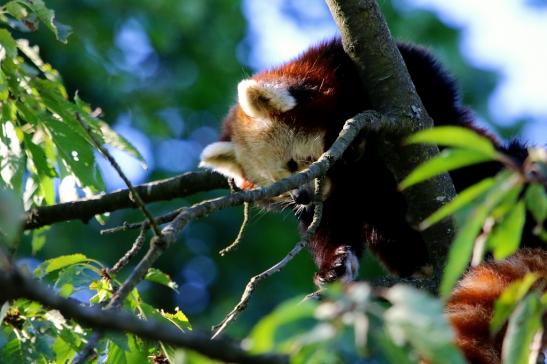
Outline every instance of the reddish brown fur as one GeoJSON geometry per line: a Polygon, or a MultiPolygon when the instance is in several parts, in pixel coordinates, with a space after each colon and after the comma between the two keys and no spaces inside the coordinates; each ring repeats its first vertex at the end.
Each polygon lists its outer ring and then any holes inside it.
{"type": "Polygon", "coordinates": [[[490,334],[489,326],[492,316],[494,302],[509,284],[524,277],[528,273],[533,272],[540,275],[540,284],[546,285],[547,281],[547,251],[540,249],[522,249],[512,257],[505,260],[488,262],[469,270],[451,296],[446,308],[448,318],[455,329],[457,337],[457,343],[471,364],[494,364],[501,363],[501,349],[504,331],[493,337],[490,334]]]}

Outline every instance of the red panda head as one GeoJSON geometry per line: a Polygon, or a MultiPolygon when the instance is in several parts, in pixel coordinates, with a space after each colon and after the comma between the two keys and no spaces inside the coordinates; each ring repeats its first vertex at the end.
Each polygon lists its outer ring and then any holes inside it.
{"type": "Polygon", "coordinates": [[[246,189],[256,186],[265,186],[284,178],[305,168],[320,157],[324,150],[324,141],[325,131],[318,129],[314,130],[291,124],[285,120],[291,118],[290,112],[297,107],[297,100],[291,93],[289,85],[281,81],[271,82],[253,79],[245,79],[238,84],[238,104],[230,111],[224,123],[228,134],[221,141],[208,145],[202,153],[200,166],[211,168],[235,180],[239,188],[246,189]]]}
{"type": "MultiPolygon", "coordinates": [[[[361,93],[353,85],[360,85],[358,79],[353,72],[353,65],[344,52],[338,40],[334,40],[310,49],[296,59],[277,68],[259,73],[251,78],[241,81],[238,86],[238,102],[231,110],[224,121],[224,132],[220,141],[206,147],[201,156],[201,166],[213,169],[235,180],[236,184],[243,189],[268,185],[303,169],[319,158],[337,135],[347,117],[361,110],[355,101],[361,93]]],[[[289,199],[289,193],[281,197],[281,201],[289,199]]]]}

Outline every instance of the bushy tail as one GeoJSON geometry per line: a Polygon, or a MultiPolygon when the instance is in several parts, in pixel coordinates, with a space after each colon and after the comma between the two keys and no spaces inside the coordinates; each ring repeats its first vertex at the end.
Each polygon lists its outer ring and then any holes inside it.
{"type": "Polygon", "coordinates": [[[536,284],[547,286],[547,250],[539,248],[531,249],[526,248],[521,250],[507,260],[487,262],[469,270],[460,282],[450,298],[446,308],[447,316],[455,330],[457,338],[457,343],[471,364],[496,364],[501,363],[501,352],[504,330],[492,337],[489,329],[493,311],[493,306],[495,301],[509,284],[524,277],[528,273],[533,272],[540,275],[540,281],[536,284]]]}

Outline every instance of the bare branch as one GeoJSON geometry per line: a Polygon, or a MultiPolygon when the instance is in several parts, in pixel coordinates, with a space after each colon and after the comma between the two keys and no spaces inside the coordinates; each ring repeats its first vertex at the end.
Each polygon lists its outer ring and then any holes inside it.
{"type": "Polygon", "coordinates": [[[288,254],[280,261],[265,271],[257,275],[252,277],[246,286],[241,298],[237,305],[226,316],[220,324],[216,325],[213,330],[212,340],[220,335],[230,323],[237,319],[241,312],[245,310],[253,292],[260,281],[280,271],[308,244],[309,239],[316,231],[322,219],[323,207],[323,203],[321,199],[324,182],[324,176],[315,179],[314,202],[314,212],[313,219],[304,236],[302,241],[298,242],[288,254]]]}
{"type": "Polygon", "coordinates": [[[234,321],[247,306],[248,302],[258,283],[262,280],[280,271],[307,245],[307,241],[302,240],[298,242],[286,256],[274,265],[265,271],[252,277],[246,286],[241,298],[237,305],[226,316],[222,321],[222,322],[213,328],[214,332],[211,338],[214,339],[218,337],[230,323],[234,321]]]}
{"type": "MultiPolygon", "coordinates": [[[[24,229],[29,230],[64,221],[79,220],[86,222],[95,215],[127,208],[136,208],[135,203],[130,199],[129,190],[125,189],[70,202],[35,208],[26,213],[24,225],[24,229]]],[[[162,180],[135,186],[135,189],[145,203],[168,200],[188,196],[200,192],[229,187],[226,178],[218,173],[209,171],[199,171],[188,173],[162,180]]]]}
{"type": "Polygon", "coordinates": [[[148,270],[163,253],[176,239],[177,234],[184,228],[189,221],[205,216],[210,213],[224,208],[262,199],[274,197],[308,182],[315,178],[325,175],[331,165],[340,158],[347,148],[364,127],[377,128],[382,121],[381,115],[372,111],[367,111],[347,120],[338,137],[330,148],[315,162],[301,172],[262,188],[233,193],[227,196],[201,202],[182,210],[173,221],[162,230],[163,237],[153,237],[148,251],[112,298],[112,302],[117,302],[127,295],[143,278],[148,270]]]}
{"type": "Polygon", "coordinates": [[[237,344],[230,340],[222,339],[212,341],[207,334],[196,332],[183,332],[173,326],[152,320],[140,320],[133,315],[123,311],[103,310],[98,307],[84,306],[74,300],[64,298],[53,293],[47,286],[16,271],[0,272],[0,301],[4,301],[19,298],[25,298],[39,302],[53,309],[59,310],[65,317],[73,319],[83,325],[100,330],[109,330],[135,334],[142,338],[162,342],[179,347],[194,350],[208,357],[226,362],[250,364],[283,364],[288,363],[288,357],[284,355],[271,354],[257,355],[248,354],[237,344]]]}
{"type": "MultiPolygon", "coordinates": [[[[432,126],[432,121],[427,114],[416,91],[396,45],[393,41],[386,23],[375,0],[326,0],[333,16],[341,32],[344,49],[359,69],[365,90],[373,108],[389,117],[390,121],[386,122],[382,130],[393,134],[385,138],[384,143],[379,146],[379,153],[397,181],[400,181],[421,163],[438,154],[438,149],[434,146],[421,145],[409,146],[402,146],[399,139],[418,130],[432,126]]],[[[415,227],[428,216],[454,197],[455,191],[452,182],[446,173],[402,192],[408,206],[407,214],[410,223],[415,227]]],[[[448,219],[421,233],[426,245],[437,275],[441,272],[454,232],[452,222],[448,219]]]]}
{"type": "Polygon", "coordinates": [[[148,210],[145,204],[131,182],[125,174],[117,162],[108,151],[100,142],[94,134],[88,125],[84,122],[79,113],[76,113],[76,119],[87,133],[96,148],[102,153],[124,182],[130,191],[129,197],[139,208],[146,218],[155,235],[160,236],[161,232],[152,215],[148,210]]]}

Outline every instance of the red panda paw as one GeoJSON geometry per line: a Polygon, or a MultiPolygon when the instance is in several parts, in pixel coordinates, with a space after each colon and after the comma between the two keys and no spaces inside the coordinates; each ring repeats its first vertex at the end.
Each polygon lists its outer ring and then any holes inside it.
{"type": "Polygon", "coordinates": [[[328,283],[335,281],[340,281],[344,283],[348,283],[356,279],[359,268],[359,260],[353,251],[351,247],[346,245],[347,246],[341,246],[337,248],[329,261],[322,265],[320,271],[315,274],[314,281],[315,284],[320,287],[328,283]]]}

